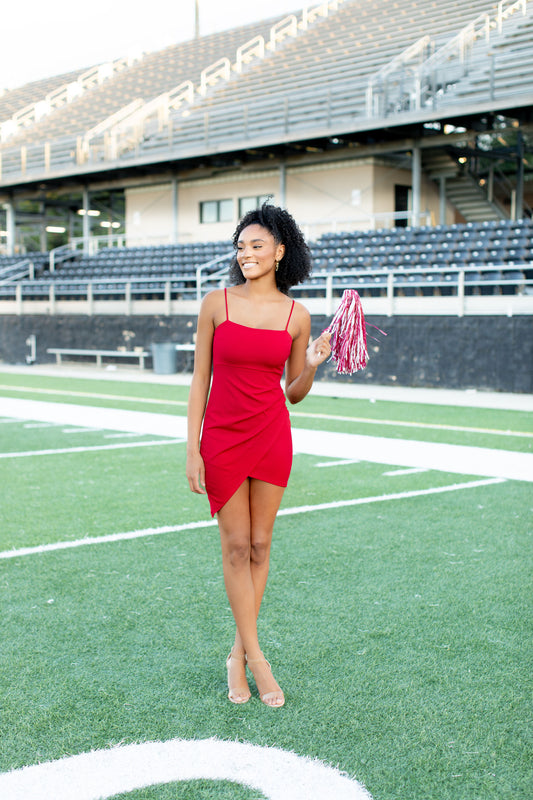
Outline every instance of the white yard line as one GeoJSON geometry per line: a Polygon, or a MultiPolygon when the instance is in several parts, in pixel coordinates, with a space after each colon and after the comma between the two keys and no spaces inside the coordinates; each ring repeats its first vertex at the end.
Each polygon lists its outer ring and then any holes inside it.
{"type": "Polygon", "coordinates": [[[59,389],[50,389],[20,386],[0,385],[0,391],[13,391],[31,394],[38,394],[58,397],[70,397],[115,400],[134,403],[139,402],[149,404],[187,407],[187,401],[166,400],[154,398],[138,397],[130,395],[121,395],[75,391],[59,389]]]}
{"type": "Polygon", "coordinates": [[[106,445],[84,446],[43,450],[37,451],[22,451],[7,453],[0,453],[0,459],[7,459],[56,455],[78,453],[84,453],[96,451],[101,451],[136,448],[141,447],[150,447],[173,444],[179,444],[184,442],[184,439],[166,439],[160,440],[134,442],[126,442],[106,445]]]}
{"type": "Polygon", "coordinates": [[[533,432],[522,432],[499,429],[481,428],[444,424],[380,419],[315,413],[297,412],[291,411],[291,417],[328,420],[367,424],[371,425],[414,428],[444,431],[451,431],[482,434],[529,438],[533,438],[533,432]]]}
{"type": "Polygon", "coordinates": [[[325,462],[317,462],[314,466],[318,468],[324,468],[340,466],[351,465],[356,463],[360,463],[358,459],[345,459],[341,460],[337,460],[325,462]]]}
{"type": "MultiPolygon", "coordinates": [[[[214,527],[218,522],[214,519],[209,519],[177,525],[143,529],[104,535],[97,537],[87,537],[80,539],[22,548],[0,552],[0,561],[29,555],[33,555],[62,550],[73,549],[89,545],[118,542],[178,532],[198,530],[208,527],[214,527]]],[[[501,483],[505,480],[498,478],[492,478],[404,492],[336,501],[311,505],[283,508],[278,512],[278,516],[290,516],[313,512],[330,510],[374,503],[387,502],[477,488],[501,483]]]]}

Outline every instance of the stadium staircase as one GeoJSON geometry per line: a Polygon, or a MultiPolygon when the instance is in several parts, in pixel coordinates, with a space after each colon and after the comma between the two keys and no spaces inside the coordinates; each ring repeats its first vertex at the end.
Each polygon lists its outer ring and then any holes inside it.
{"type": "Polygon", "coordinates": [[[465,170],[465,166],[459,163],[456,157],[442,148],[437,149],[430,149],[423,151],[422,161],[424,173],[431,179],[439,183],[440,179],[445,179],[445,193],[446,197],[468,222],[489,220],[493,221],[506,219],[508,215],[505,209],[494,200],[490,200],[485,189],[480,184],[476,178],[465,170]]]}

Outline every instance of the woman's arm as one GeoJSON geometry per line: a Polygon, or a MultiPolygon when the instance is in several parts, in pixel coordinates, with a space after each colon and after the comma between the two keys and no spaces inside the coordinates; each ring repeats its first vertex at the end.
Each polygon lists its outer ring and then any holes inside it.
{"type": "Polygon", "coordinates": [[[331,352],[329,333],[325,333],[310,343],[311,321],[309,313],[300,303],[294,307],[297,312],[296,317],[298,328],[294,337],[290,355],[286,367],[286,396],[291,404],[297,403],[304,399],[311,388],[318,366],[328,358],[331,352]]]}
{"type": "Polygon", "coordinates": [[[200,452],[200,438],[203,419],[207,403],[211,379],[212,355],[212,349],[215,326],[215,314],[220,299],[212,296],[220,292],[212,292],[203,299],[198,319],[193,375],[189,392],[187,422],[187,451],[186,474],[191,490],[196,493],[205,494],[205,468],[200,452]]]}

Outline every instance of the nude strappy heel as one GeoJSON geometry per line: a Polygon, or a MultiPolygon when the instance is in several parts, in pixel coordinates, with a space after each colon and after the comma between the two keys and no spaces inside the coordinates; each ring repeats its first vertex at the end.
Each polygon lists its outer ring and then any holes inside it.
{"type": "Polygon", "coordinates": [[[244,704],[250,699],[251,695],[248,685],[241,687],[232,686],[230,683],[230,676],[231,660],[245,664],[245,655],[237,656],[233,654],[233,648],[229,654],[226,661],[226,666],[228,674],[228,699],[235,704],[244,704]]]}
{"type": "MultiPolygon", "coordinates": [[[[285,697],[280,687],[278,685],[278,689],[273,691],[262,693],[259,691],[261,701],[266,705],[272,708],[278,708],[283,706],[285,702],[285,697]]],[[[253,673],[252,665],[254,664],[265,663],[271,672],[271,665],[264,656],[262,658],[252,659],[246,657],[246,661],[253,673]]],[[[257,679],[256,684],[257,686],[257,679]]]]}

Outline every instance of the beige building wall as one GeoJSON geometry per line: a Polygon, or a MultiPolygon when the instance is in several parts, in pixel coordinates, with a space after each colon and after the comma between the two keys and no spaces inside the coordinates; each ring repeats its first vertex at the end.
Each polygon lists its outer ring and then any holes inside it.
{"type": "MultiPolygon", "coordinates": [[[[237,171],[213,178],[178,180],[175,206],[172,183],[126,189],[126,225],[128,243],[219,241],[230,240],[239,218],[239,199],[271,195],[273,203],[283,203],[282,171],[277,167],[267,170],[237,171]],[[201,223],[200,218],[200,203],[215,200],[231,201],[232,219],[214,223],[201,223]],[[178,209],[174,220],[174,207],[178,209]]],[[[395,184],[411,187],[411,171],[390,166],[381,160],[369,158],[347,160],[331,163],[290,166],[285,169],[285,204],[310,240],[330,230],[365,230],[392,226],[394,214],[395,184]]],[[[439,202],[438,187],[422,176],[420,207],[422,214],[421,224],[432,224],[439,220],[439,202]]],[[[453,212],[448,208],[448,222],[453,222],[453,212]]]]}
{"type": "Polygon", "coordinates": [[[172,188],[171,183],[150,186],[125,189],[125,211],[127,242],[129,246],[141,244],[160,244],[172,241],[173,222],[172,217],[172,188]]]}
{"type": "Polygon", "coordinates": [[[264,195],[273,195],[273,203],[279,203],[279,190],[280,184],[279,169],[266,171],[229,173],[222,178],[192,180],[179,182],[178,195],[178,229],[179,241],[230,241],[239,218],[239,199],[264,195]],[[231,200],[233,205],[233,215],[231,220],[209,224],[200,222],[200,203],[212,200],[231,200]]]}
{"type": "Polygon", "coordinates": [[[313,165],[289,168],[287,172],[287,206],[310,238],[332,230],[332,226],[336,226],[339,230],[346,229],[350,230],[369,227],[369,221],[374,209],[373,182],[373,161],[364,159],[338,162],[333,164],[313,165]]]}

